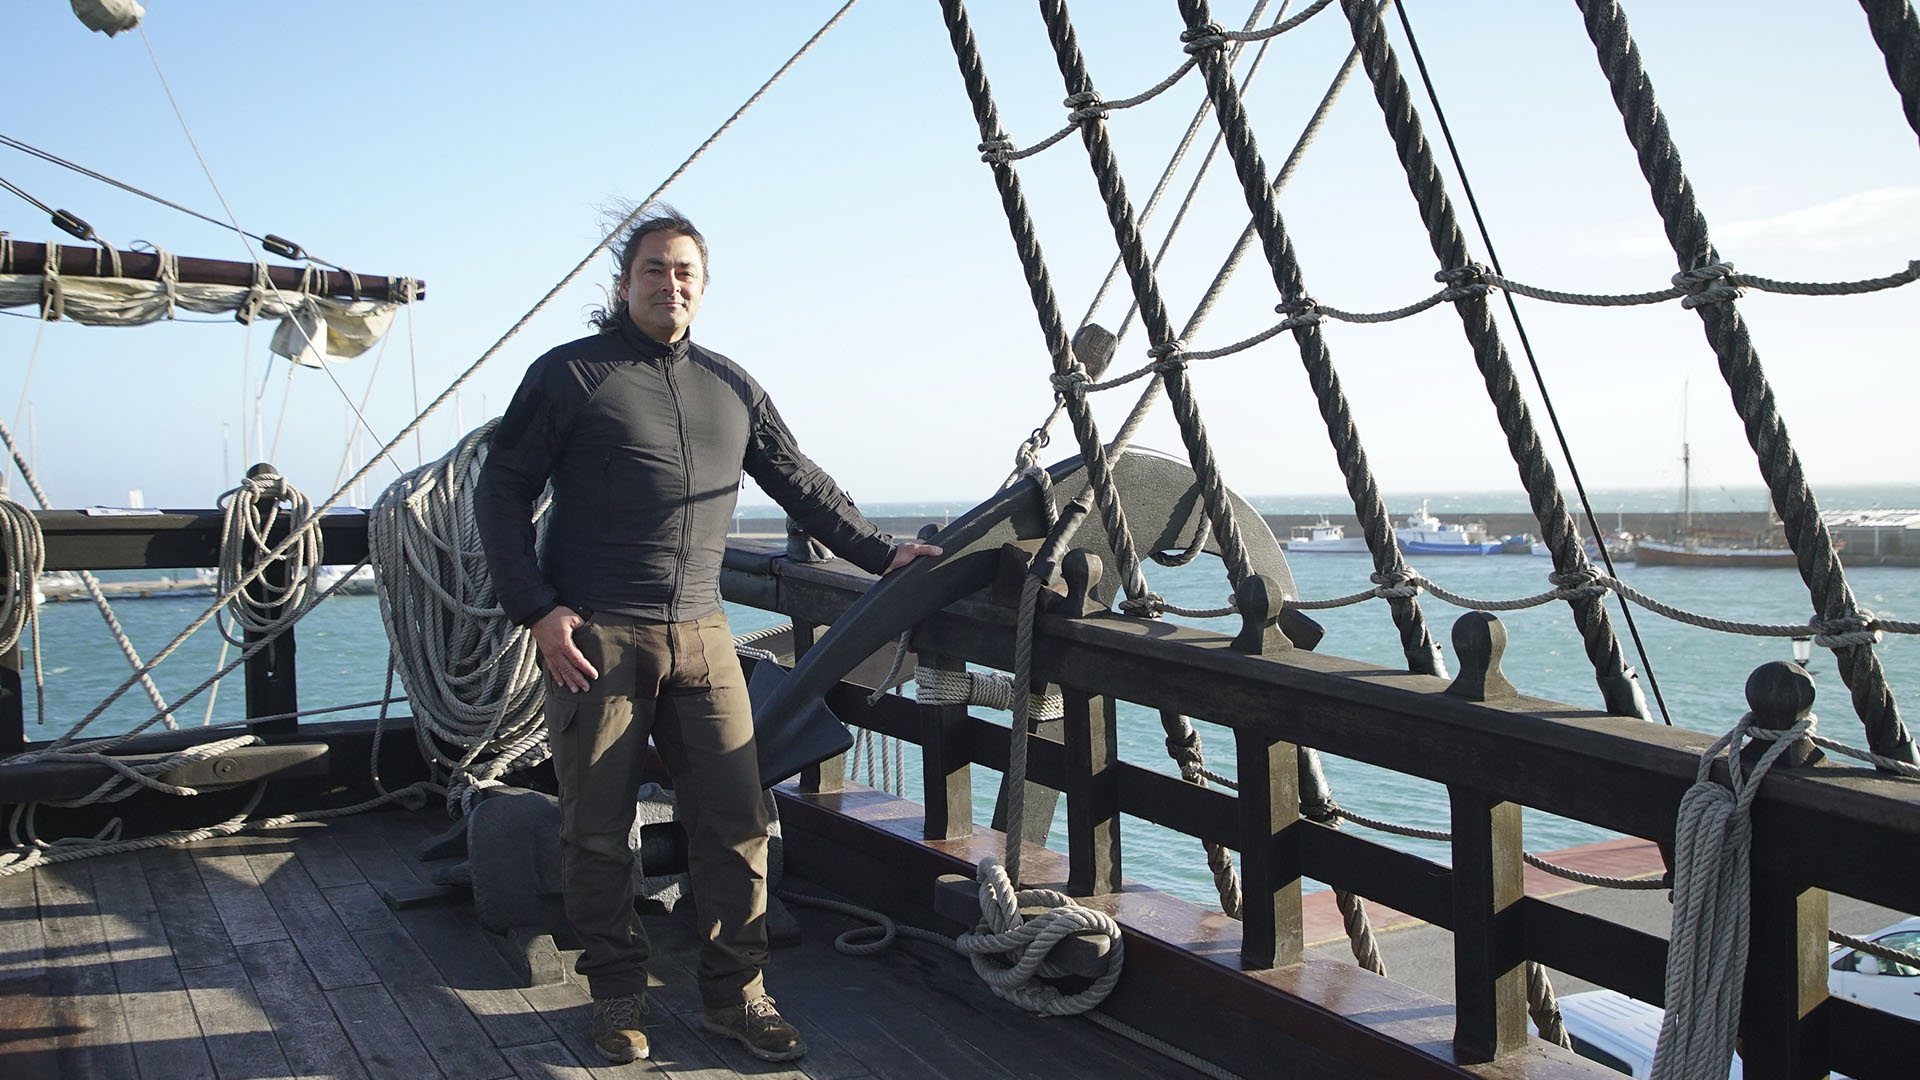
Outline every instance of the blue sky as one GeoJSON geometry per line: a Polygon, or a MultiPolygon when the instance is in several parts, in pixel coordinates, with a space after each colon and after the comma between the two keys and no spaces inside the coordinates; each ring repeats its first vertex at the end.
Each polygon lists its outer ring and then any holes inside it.
{"type": "MultiPolygon", "coordinates": [[[[151,0],[144,30],[196,142],[243,227],[288,236],[347,268],[425,278],[431,295],[397,331],[376,376],[370,354],[333,370],[384,437],[413,418],[412,369],[426,401],[473,362],[598,240],[609,206],[646,195],[838,6],[837,2],[289,5],[216,0],[151,0]]],[[[805,446],[861,501],[974,500],[990,494],[1051,402],[1044,350],[941,21],[932,0],[866,0],[667,195],[709,235],[713,278],[694,336],[748,366],[772,392],[805,446]]],[[[1885,275],[1920,253],[1916,144],[1855,4],[1745,3],[1734,21],[1723,4],[1626,4],[1714,238],[1741,270],[1789,280],[1845,280],[1885,275]]],[[[1513,278],[1574,292],[1662,288],[1675,266],[1571,0],[1414,0],[1409,9],[1500,254],[1513,278]]],[[[31,431],[38,472],[57,505],[117,503],[139,487],[150,505],[207,506],[246,463],[266,338],[227,321],[107,330],[0,316],[0,418],[31,431]]],[[[1677,307],[1593,311],[1522,302],[1522,315],[1589,486],[1678,486],[1683,430],[1702,487],[1756,484],[1757,471],[1695,315],[1677,307]]],[[[1920,481],[1920,455],[1905,424],[1920,390],[1914,286],[1869,297],[1812,300],[1752,295],[1741,306],[1815,483],[1920,481]]],[[[207,212],[220,211],[140,37],[87,33],[58,0],[0,8],[16,91],[0,109],[1,132],[207,212]]],[[[1519,483],[1455,317],[1445,306],[1388,327],[1331,326],[1327,336],[1382,486],[1391,491],[1515,490],[1519,483]]],[[[1431,292],[1434,262],[1368,86],[1355,80],[1281,201],[1311,292],[1326,304],[1361,311],[1398,307],[1431,292]]],[[[1249,495],[1337,491],[1343,486],[1290,339],[1194,367],[1195,392],[1231,485],[1249,495]]],[[[1083,152],[1072,138],[1020,166],[1068,320],[1081,318],[1114,251],[1083,152]]],[[[217,258],[247,258],[235,236],[0,147],[0,176],[91,221],[107,239],[217,258]]],[[[982,0],[972,10],[1009,131],[1024,146],[1061,126],[1063,88],[1032,4],[982,0]]],[[[1351,44],[1336,7],[1276,42],[1248,100],[1271,169],[1276,168],[1351,44]]],[[[316,371],[298,371],[281,422],[285,364],[275,364],[260,423],[283,471],[317,498],[333,489],[349,425],[341,391],[316,371]]],[[[1074,11],[1096,83],[1114,100],[1154,84],[1181,61],[1175,4],[1107,1],[1074,11]]],[[[610,274],[605,259],[502,350],[422,436],[429,458],[505,404],[529,360],[575,335],[610,274]]],[[[1169,306],[1183,322],[1247,216],[1222,162],[1161,273],[1169,306]]],[[[1108,121],[1139,206],[1203,92],[1192,77],[1156,101],[1108,121]]],[[[1272,324],[1275,287],[1254,256],[1193,345],[1214,348],[1272,324]]],[[[53,231],[32,206],[0,193],[0,229],[39,242],[53,231]]],[[[1177,450],[1179,437],[1163,404],[1139,442],[1177,450]]],[[[1133,400],[1123,389],[1098,402],[1103,430],[1112,431],[1133,400]]],[[[1136,327],[1114,369],[1138,367],[1148,343],[1136,327]]],[[[368,478],[368,498],[397,474],[385,465],[368,478]]],[[[1110,297],[1098,319],[1116,325],[1126,304],[1110,297]]],[[[1222,5],[1216,17],[1239,25],[1248,7],[1222,5]]]]}

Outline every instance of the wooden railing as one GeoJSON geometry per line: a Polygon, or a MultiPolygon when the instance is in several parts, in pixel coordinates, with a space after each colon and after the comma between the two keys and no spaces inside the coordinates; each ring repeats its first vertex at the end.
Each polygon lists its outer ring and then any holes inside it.
{"type": "MultiPolygon", "coordinates": [[[[1453,932],[1457,1056],[1492,1061],[1526,1044],[1523,962],[1530,959],[1654,1004],[1663,1002],[1666,942],[1655,935],[1520,894],[1522,806],[1673,846],[1676,812],[1712,736],[1528,697],[1472,700],[1498,650],[1455,648],[1466,669],[1452,682],[1300,650],[1248,656],[1227,635],[1100,612],[1082,617],[1043,615],[1035,638],[1034,678],[1059,685],[1067,703],[1061,737],[1029,745],[1028,777],[1065,793],[1071,893],[1093,896],[1119,888],[1124,863],[1120,816],[1131,815],[1239,852],[1244,896],[1243,968],[1283,965],[1301,958],[1301,880],[1307,877],[1385,904],[1453,932]],[[1452,811],[1451,865],[1434,862],[1300,817],[1297,748],[1308,747],[1447,785],[1452,811]],[[1241,785],[1238,795],[1192,784],[1118,759],[1114,702],[1181,713],[1231,729],[1241,785]]],[[[1920,784],[1830,760],[1804,767],[1774,767],[1753,806],[1751,934],[1742,1042],[1748,1077],[1818,1075],[1830,1067],[1858,1077],[1905,1076],[1920,1050],[1920,1024],[1826,996],[1827,890],[1905,911],[1920,898],[1920,784]]],[[[868,707],[864,691],[845,685],[829,701],[844,720],[919,745],[928,839],[962,836],[971,826],[970,766],[1006,769],[1008,729],[953,705],[919,705],[894,695],[868,707]]],[[[872,580],[842,564],[789,562],[774,545],[735,544],[722,579],[728,599],[788,615],[803,642],[840,616],[872,580]]],[[[954,605],[917,626],[911,639],[920,665],[957,671],[970,663],[1011,671],[1014,610],[989,598],[1000,588],[954,605]]],[[[1758,724],[1784,728],[1812,697],[1808,688],[1759,688],[1758,724]]],[[[1485,638],[1485,616],[1468,616],[1470,633],[1485,638]]],[[[834,786],[831,766],[814,782],[834,786]]]]}
{"type": "MultiPolygon", "coordinates": [[[[1242,967],[1289,965],[1302,957],[1302,879],[1313,878],[1453,931],[1458,1058],[1497,1060],[1525,1044],[1524,988],[1515,974],[1530,959],[1654,1004],[1662,1002],[1666,943],[1657,936],[1521,894],[1520,806],[1672,845],[1678,801],[1691,783],[1709,736],[1533,698],[1473,700],[1474,666],[1453,683],[1297,649],[1250,655],[1224,634],[1097,612],[1088,616],[1042,615],[1033,659],[1036,678],[1062,687],[1067,708],[1056,739],[1042,732],[1029,749],[1029,779],[1065,794],[1070,891],[1092,897],[1121,888],[1126,846],[1120,819],[1127,814],[1239,852],[1245,902],[1242,967]],[[1308,747],[1447,785],[1453,814],[1450,866],[1300,817],[1298,748],[1308,747]],[[1186,782],[1119,759],[1115,702],[1181,713],[1231,730],[1242,788],[1235,794],[1186,782]]],[[[1920,784],[1831,761],[1771,771],[1752,810],[1752,929],[1742,1034],[1748,1077],[1810,1076],[1830,1067],[1861,1078],[1905,1076],[1920,1053],[1920,1024],[1825,995],[1827,890],[1906,911],[1920,898],[1920,784]]],[[[1008,728],[957,705],[920,705],[894,694],[869,707],[863,689],[845,683],[829,697],[842,719],[918,746],[928,839],[962,836],[972,829],[971,767],[1006,770],[1008,728]]],[[[199,510],[130,518],[43,512],[49,569],[193,568],[218,562],[220,515],[199,510]]],[[[727,599],[793,618],[800,652],[867,590],[874,579],[843,564],[789,561],[783,543],[735,542],[721,579],[727,599]]],[[[919,665],[957,670],[970,663],[1011,670],[1013,610],[988,591],[928,618],[912,632],[919,665]]],[[[249,717],[285,712],[296,674],[289,637],[284,657],[248,695],[249,717]]],[[[365,515],[345,513],[324,520],[327,562],[350,565],[366,552],[365,515]]],[[[23,746],[17,656],[0,703],[0,751],[23,746]]],[[[816,791],[842,785],[841,763],[831,761],[804,779],[816,791]]]]}

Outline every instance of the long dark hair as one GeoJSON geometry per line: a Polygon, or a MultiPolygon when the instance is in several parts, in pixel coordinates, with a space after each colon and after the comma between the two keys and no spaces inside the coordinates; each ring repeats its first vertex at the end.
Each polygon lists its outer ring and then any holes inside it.
{"type": "Polygon", "coordinates": [[[610,304],[596,309],[590,316],[591,324],[604,333],[617,330],[628,315],[628,304],[618,284],[630,271],[643,237],[656,233],[687,237],[693,240],[700,253],[703,278],[707,276],[709,256],[707,244],[703,236],[688,218],[668,204],[656,203],[630,228],[620,244],[618,258],[620,269],[610,304]]]}

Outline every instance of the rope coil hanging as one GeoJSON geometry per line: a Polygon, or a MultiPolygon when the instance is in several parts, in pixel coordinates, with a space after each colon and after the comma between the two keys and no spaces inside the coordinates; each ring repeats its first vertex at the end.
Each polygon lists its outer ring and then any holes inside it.
{"type": "Polygon", "coordinates": [[[233,594],[223,613],[242,633],[229,633],[222,620],[221,633],[232,644],[245,644],[246,634],[261,635],[298,621],[308,611],[318,590],[318,571],[325,559],[321,531],[315,526],[311,500],[271,467],[257,464],[238,487],[223,494],[219,502],[223,510],[223,529],[216,588],[223,594],[233,594]],[[282,525],[283,515],[291,544],[277,546],[269,539],[282,525]]]}
{"type": "Polygon", "coordinates": [[[504,619],[485,568],[473,506],[473,492],[494,420],[464,436],[446,456],[401,476],[382,493],[368,513],[369,544],[393,664],[408,690],[420,752],[434,768],[449,774],[449,798],[467,802],[475,790],[496,784],[504,772],[537,764],[548,756],[543,723],[543,691],[532,634],[504,619]]]}

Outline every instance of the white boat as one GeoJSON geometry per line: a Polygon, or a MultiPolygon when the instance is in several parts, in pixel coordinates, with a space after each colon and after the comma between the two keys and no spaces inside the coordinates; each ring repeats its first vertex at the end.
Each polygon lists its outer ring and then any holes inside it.
{"type": "Polygon", "coordinates": [[[1326,516],[1322,515],[1317,523],[1293,526],[1285,550],[1290,554],[1319,553],[1366,553],[1368,549],[1364,537],[1346,537],[1343,526],[1330,523],[1326,516]]]}
{"type": "Polygon", "coordinates": [[[1503,547],[1502,541],[1489,538],[1482,523],[1443,523],[1428,511],[1428,502],[1424,499],[1419,510],[1407,516],[1404,524],[1395,530],[1396,537],[1403,552],[1409,555],[1486,555],[1499,553],[1503,547]]]}

